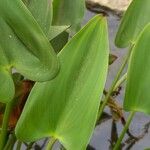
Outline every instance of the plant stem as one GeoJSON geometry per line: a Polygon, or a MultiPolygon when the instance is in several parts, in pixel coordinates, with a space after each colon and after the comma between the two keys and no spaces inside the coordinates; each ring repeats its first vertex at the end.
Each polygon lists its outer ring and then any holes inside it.
{"type": "Polygon", "coordinates": [[[14,132],[9,138],[9,139],[4,149],[4,150],[8,150],[13,147],[16,141],[16,136],[15,138],[14,132]]]}
{"type": "Polygon", "coordinates": [[[16,150],[20,150],[22,145],[22,142],[18,140],[17,146],[16,150]]]}
{"type": "Polygon", "coordinates": [[[9,119],[11,112],[13,102],[12,101],[6,104],[6,106],[3,120],[2,127],[1,135],[0,144],[0,150],[4,150],[3,149],[6,143],[7,133],[9,121],[9,119]]]}
{"type": "Polygon", "coordinates": [[[54,143],[55,145],[56,139],[55,138],[51,138],[48,143],[46,147],[46,150],[52,150],[54,143]]]}
{"type": "Polygon", "coordinates": [[[116,91],[119,86],[127,79],[127,73],[125,73],[117,82],[114,88],[114,91],[116,91]]]}
{"type": "Polygon", "coordinates": [[[127,63],[130,56],[132,47],[131,46],[131,50],[130,48],[129,51],[122,64],[113,82],[104,100],[103,101],[102,105],[101,105],[98,113],[97,120],[99,120],[107,103],[111,95],[114,90],[114,89],[116,86],[117,82],[119,79],[121,75],[121,74],[125,67],[127,63]]]}
{"type": "Polygon", "coordinates": [[[35,142],[31,142],[27,147],[27,149],[25,150],[31,150],[34,143],[35,142]]]}
{"type": "Polygon", "coordinates": [[[116,143],[114,148],[112,149],[114,150],[118,150],[120,148],[120,144],[121,144],[123,137],[124,139],[125,133],[126,133],[133,118],[135,114],[135,112],[132,112],[130,113],[125,126],[124,127],[121,133],[119,139],[118,137],[117,143],[116,143]]]}

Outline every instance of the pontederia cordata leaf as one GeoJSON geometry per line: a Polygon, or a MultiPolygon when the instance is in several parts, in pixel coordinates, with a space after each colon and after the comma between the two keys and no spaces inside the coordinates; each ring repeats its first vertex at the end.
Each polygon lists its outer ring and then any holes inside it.
{"type": "Polygon", "coordinates": [[[53,0],[53,25],[67,25],[71,26],[72,29],[75,30],[79,28],[80,26],[80,24],[84,16],[85,8],[85,0],[76,0],[72,1],[68,0],[53,0]]]}
{"type": "Polygon", "coordinates": [[[27,0],[23,2],[25,3],[32,14],[41,27],[47,37],[52,45],[55,51],[55,52],[59,52],[61,50],[68,40],[69,36],[70,35],[66,32],[64,31],[66,30],[70,27],[68,26],[51,26],[52,15],[52,11],[53,9],[51,5],[51,0],[43,0],[41,4],[41,0],[27,0]]]}
{"type": "Polygon", "coordinates": [[[1,87],[0,98],[0,102],[4,102],[9,101],[11,100],[15,93],[15,89],[12,77],[11,76],[10,72],[6,71],[7,70],[2,70],[2,68],[0,68],[0,83],[1,87]]]}
{"type": "Polygon", "coordinates": [[[150,114],[150,94],[149,90],[150,86],[150,45],[150,23],[149,25],[145,27],[145,28],[139,37],[133,48],[132,56],[130,61],[128,73],[127,78],[127,82],[125,98],[124,107],[127,111],[138,111],[150,114]]]}
{"type": "Polygon", "coordinates": [[[3,102],[8,101],[13,97],[15,93],[15,89],[12,77],[11,76],[11,72],[9,68],[10,68],[9,64],[9,60],[7,59],[5,54],[0,45],[0,84],[1,88],[0,95],[0,102],[3,102]]]}
{"type": "Polygon", "coordinates": [[[145,26],[146,25],[150,22],[150,15],[149,17],[150,11],[150,0],[143,0],[145,1],[139,0],[133,0],[126,12],[123,18],[117,34],[115,42],[118,47],[128,47],[130,44],[135,43],[137,37],[142,30],[145,26]]]}
{"type": "Polygon", "coordinates": [[[85,149],[88,143],[95,125],[98,110],[100,102],[100,98],[102,94],[106,78],[108,66],[108,61],[109,53],[107,26],[106,18],[102,16],[96,16],[78,33],[74,36],[58,55],[60,61],[61,67],[60,71],[56,78],[48,82],[40,83],[36,83],[28,99],[21,116],[16,127],[16,135],[18,139],[25,141],[34,141],[41,138],[53,136],[55,138],[59,139],[66,149],[71,150],[76,150],[85,149]]]}
{"type": "Polygon", "coordinates": [[[70,26],[51,26],[48,34],[48,39],[51,40],[52,40],[61,34],[68,29],[69,29],[70,26]]]}
{"type": "Polygon", "coordinates": [[[60,52],[60,49],[61,51],[64,46],[65,46],[69,39],[69,32],[65,31],[70,28],[68,27],[70,26],[51,26],[50,31],[49,29],[49,34],[48,39],[50,39],[50,43],[51,43],[56,53],[60,52]]]}
{"type": "Polygon", "coordinates": [[[50,29],[52,18],[53,11],[52,4],[52,0],[42,0],[42,3],[41,0],[25,0],[24,3],[25,3],[27,7],[35,18],[38,23],[41,27],[45,34],[48,35],[50,29]]]}
{"type": "MultiPolygon", "coordinates": [[[[5,56],[5,60],[8,60],[6,65],[5,64],[1,62],[0,67],[0,72],[2,72],[3,76],[1,76],[1,80],[6,80],[8,76],[4,78],[4,76],[8,71],[7,75],[10,74],[11,70],[12,67],[16,68],[18,72],[19,72],[27,78],[36,81],[44,81],[52,79],[56,74],[58,71],[58,62],[56,58],[56,56],[48,40],[44,34],[42,30],[25,6],[22,1],[18,0],[10,1],[12,0],[0,0],[0,37],[4,37],[0,39],[0,48],[1,46],[0,55],[0,59],[4,58],[5,56]]],[[[4,98],[2,101],[7,101],[8,97],[4,98]]],[[[9,94],[9,90],[7,86],[3,89],[8,89],[9,94]]],[[[10,76],[9,81],[11,81],[11,76],[10,76]]],[[[4,83],[1,87],[5,85],[4,83]]]]}
{"type": "Polygon", "coordinates": [[[59,53],[63,48],[65,46],[69,39],[69,33],[66,31],[63,32],[56,37],[52,40],[50,42],[52,45],[56,53],[59,53]]]}
{"type": "Polygon", "coordinates": [[[59,52],[66,43],[68,40],[69,35],[67,32],[66,34],[63,32],[69,28],[69,26],[51,26],[52,15],[52,11],[53,9],[51,4],[51,0],[43,0],[41,4],[41,0],[25,0],[22,2],[24,2],[36,20],[41,27],[47,37],[52,45],[55,51],[55,52],[59,52]]]}

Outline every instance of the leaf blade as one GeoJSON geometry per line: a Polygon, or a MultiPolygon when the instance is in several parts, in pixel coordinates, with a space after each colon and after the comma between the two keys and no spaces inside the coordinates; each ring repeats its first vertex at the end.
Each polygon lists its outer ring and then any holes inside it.
{"type": "Polygon", "coordinates": [[[2,91],[1,89],[0,96],[0,102],[5,103],[6,103],[13,99],[13,98],[15,94],[15,89],[13,80],[9,72],[0,69],[0,84],[2,91]]]}
{"type": "Polygon", "coordinates": [[[10,61],[14,64],[18,67],[17,69],[22,71],[23,75],[27,76],[28,78],[32,80],[43,81],[49,80],[56,76],[57,73],[59,69],[59,64],[55,53],[47,38],[38,24],[31,14],[27,9],[21,0],[11,1],[8,0],[4,2],[1,2],[0,6],[1,8],[1,18],[3,18],[0,24],[1,28],[1,33],[2,37],[6,37],[3,39],[1,39],[1,46],[7,53],[7,57],[9,57],[10,61]],[[17,49],[15,53],[16,53],[16,55],[10,52],[11,46],[12,44],[12,48],[17,49]],[[21,53],[20,49],[23,49],[25,56],[21,55],[21,53]],[[30,58],[31,66],[28,63],[25,59],[29,59],[30,58]],[[43,78],[42,75],[38,76],[38,74],[43,74],[43,78]],[[26,56],[26,55],[30,57],[22,58],[26,56]],[[32,73],[32,71],[34,71],[37,73],[32,73]],[[32,64],[34,64],[34,67],[32,67],[32,64]],[[2,6],[5,5],[7,6],[2,6]],[[34,60],[33,62],[31,61],[34,60]],[[27,69],[30,68],[32,69],[27,69]]]}
{"type": "Polygon", "coordinates": [[[77,31],[80,26],[80,24],[84,15],[85,9],[85,1],[83,0],[77,1],[79,0],[74,0],[73,4],[72,1],[68,0],[53,0],[53,25],[64,25],[71,26],[72,30],[73,30],[77,31]]]}
{"type": "Polygon", "coordinates": [[[149,0],[145,0],[144,2],[140,0],[133,0],[125,13],[124,18],[123,16],[122,21],[116,36],[115,42],[116,44],[116,46],[123,48],[123,47],[127,47],[131,44],[135,43],[136,40],[138,36],[143,29],[150,21],[150,16],[149,18],[150,10],[149,8],[150,2],[149,0]]]}
{"type": "Polygon", "coordinates": [[[149,44],[150,36],[150,24],[148,24],[144,29],[134,46],[132,55],[129,66],[127,78],[127,82],[126,89],[124,105],[125,110],[130,111],[138,111],[150,114],[150,109],[149,111],[150,103],[150,95],[149,93],[150,73],[149,69],[150,65],[149,52],[150,42],[149,44]]]}
{"type": "Polygon", "coordinates": [[[47,35],[51,25],[52,19],[52,12],[53,14],[52,9],[53,11],[52,5],[52,1],[50,0],[43,0],[41,4],[41,0],[25,0],[25,2],[23,3],[25,3],[27,7],[30,11],[36,20],[43,30],[46,35],[47,35]]]}
{"type": "Polygon", "coordinates": [[[106,19],[102,17],[98,16],[93,19],[71,40],[59,54],[59,58],[61,63],[61,69],[59,75],[53,80],[49,82],[41,83],[36,83],[33,89],[20,119],[17,125],[16,129],[16,133],[17,137],[23,140],[32,141],[43,137],[52,136],[58,138],[67,149],[85,149],[93,130],[96,119],[97,114],[99,105],[99,97],[101,96],[105,83],[108,65],[108,39],[107,26],[106,19]],[[36,125],[37,129],[35,129],[35,125],[40,118],[43,120],[45,120],[43,124],[36,125]],[[23,132],[25,125],[26,127],[26,132],[23,132]],[[100,39],[102,44],[98,44],[100,39]],[[34,136],[29,133],[34,132],[34,136]],[[36,114],[37,117],[31,117],[36,114]],[[92,43],[96,40],[95,44],[92,43]],[[39,100],[42,98],[44,101],[39,100]],[[49,113],[50,117],[47,116],[49,113]],[[42,94],[44,91],[44,95],[42,94]],[[80,135],[78,134],[80,131],[80,135]]]}

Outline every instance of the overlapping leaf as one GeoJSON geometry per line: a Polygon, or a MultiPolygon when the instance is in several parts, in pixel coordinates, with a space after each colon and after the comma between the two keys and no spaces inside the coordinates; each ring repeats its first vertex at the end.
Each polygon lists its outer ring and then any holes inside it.
{"type": "Polygon", "coordinates": [[[41,4],[41,0],[24,0],[24,2],[30,11],[41,27],[47,37],[51,43],[55,51],[58,52],[61,50],[68,40],[69,35],[67,32],[63,32],[70,26],[51,26],[52,16],[53,11],[52,4],[51,0],[43,0],[41,4]]]}
{"type": "Polygon", "coordinates": [[[143,29],[150,21],[150,16],[149,18],[150,10],[150,0],[133,0],[125,14],[123,18],[119,29],[116,37],[116,41],[115,42],[118,47],[127,47],[131,44],[136,42],[135,41],[137,37],[143,29]]]}
{"type": "Polygon", "coordinates": [[[0,43],[0,72],[1,88],[6,89],[5,93],[0,92],[0,101],[6,102],[11,99],[14,92],[14,87],[10,73],[11,73],[11,68],[13,67],[17,69],[17,71],[24,75],[27,78],[37,81],[44,81],[49,80],[55,76],[58,71],[58,63],[54,52],[48,40],[44,34],[40,27],[25,6],[22,1],[18,0],[13,0],[15,1],[9,0],[0,0],[0,38],[1,36],[0,43]]]}
{"type": "Polygon", "coordinates": [[[53,25],[68,25],[70,26],[71,24],[72,29],[75,30],[79,28],[80,26],[80,24],[84,15],[85,7],[85,0],[76,0],[72,1],[68,0],[53,0],[53,25]]]}
{"type": "Polygon", "coordinates": [[[9,62],[7,58],[6,57],[5,53],[2,49],[0,45],[0,84],[1,88],[0,95],[0,100],[1,102],[5,101],[9,101],[14,95],[15,93],[15,89],[12,77],[11,78],[11,73],[9,68],[12,67],[9,64],[9,62]]]}
{"type": "Polygon", "coordinates": [[[50,41],[56,53],[59,53],[63,48],[65,46],[69,39],[69,33],[66,31],[63,32],[57,36],[52,40],[50,41]]]}
{"type": "Polygon", "coordinates": [[[144,30],[138,39],[134,46],[132,55],[129,67],[127,78],[127,84],[125,97],[124,108],[129,111],[139,111],[144,112],[150,114],[150,90],[149,92],[150,86],[150,24],[147,26],[146,26],[144,30]]]}
{"type": "Polygon", "coordinates": [[[103,92],[108,66],[108,38],[106,18],[102,16],[96,16],[77,34],[73,37],[70,41],[58,55],[60,61],[61,67],[60,72],[56,78],[50,81],[42,83],[36,83],[28,99],[22,114],[20,118],[16,127],[16,135],[20,140],[27,141],[34,141],[41,138],[53,136],[55,138],[59,139],[66,149],[71,150],[75,150],[86,149],[86,148],[95,125],[97,113],[99,108],[100,98],[103,92]]]}
{"type": "Polygon", "coordinates": [[[39,0],[24,0],[24,4],[25,3],[27,7],[30,11],[38,23],[41,27],[45,34],[48,35],[50,29],[52,18],[53,9],[52,8],[52,4],[51,0],[41,0],[43,1],[39,0]]]}
{"type": "Polygon", "coordinates": [[[13,81],[11,77],[10,72],[3,70],[0,69],[0,83],[1,87],[0,100],[1,102],[10,101],[14,95],[15,93],[15,89],[13,81]]]}
{"type": "Polygon", "coordinates": [[[52,40],[61,34],[68,29],[69,29],[69,26],[51,26],[49,31],[48,38],[50,40],[52,40]]]}

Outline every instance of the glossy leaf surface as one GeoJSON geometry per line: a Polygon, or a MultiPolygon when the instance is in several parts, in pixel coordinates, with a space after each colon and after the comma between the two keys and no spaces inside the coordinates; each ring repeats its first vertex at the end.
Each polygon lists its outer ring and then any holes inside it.
{"type": "Polygon", "coordinates": [[[22,1],[18,0],[13,0],[15,1],[9,0],[0,0],[0,38],[1,36],[0,43],[0,71],[1,77],[0,75],[1,85],[0,86],[8,91],[2,91],[6,93],[0,92],[0,101],[6,102],[12,99],[14,91],[13,92],[14,87],[10,73],[11,73],[11,68],[16,68],[18,72],[19,72],[27,78],[36,81],[46,81],[51,79],[56,76],[56,74],[58,71],[58,62],[55,54],[48,40],[44,34],[42,30],[25,6],[22,1]]]}
{"type": "Polygon", "coordinates": [[[73,0],[75,1],[67,0],[53,0],[53,25],[68,25],[72,27],[72,29],[76,29],[75,30],[79,28],[80,26],[80,24],[84,16],[85,6],[85,0],[73,0]]]}
{"type": "Polygon", "coordinates": [[[116,37],[116,41],[115,42],[118,47],[128,47],[130,44],[135,43],[136,39],[145,26],[150,22],[150,16],[149,18],[150,10],[150,0],[133,0],[126,12],[123,18],[119,29],[116,37]]]}
{"type": "Polygon", "coordinates": [[[133,51],[129,66],[128,74],[127,77],[127,81],[126,92],[125,97],[124,108],[129,111],[138,111],[150,114],[150,90],[149,92],[150,86],[150,23],[144,30],[138,39],[134,47],[133,46],[133,51]]]}
{"type": "Polygon", "coordinates": [[[60,71],[56,78],[48,82],[40,83],[36,83],[31,92],[28,99],[22,114],[20,118],[16,127],[16,135],[20,140],[27,141],[34,141],[40,139],[44,137],[48,137],[52,136],[60,140],[60,142],[64,145],[66,149],[70,150],[74,150],[85,149],[88,143],[95,125],[96,121],[97,114],[100,102],[100,98],[102,94],[106,78],[108,66],[108,60],[109,54],[107,26],[106,18],[102,16],[96,16],[78,33],[73,37],[70,41],[58,55],[60,61],[61,67],[60,71]]]}

